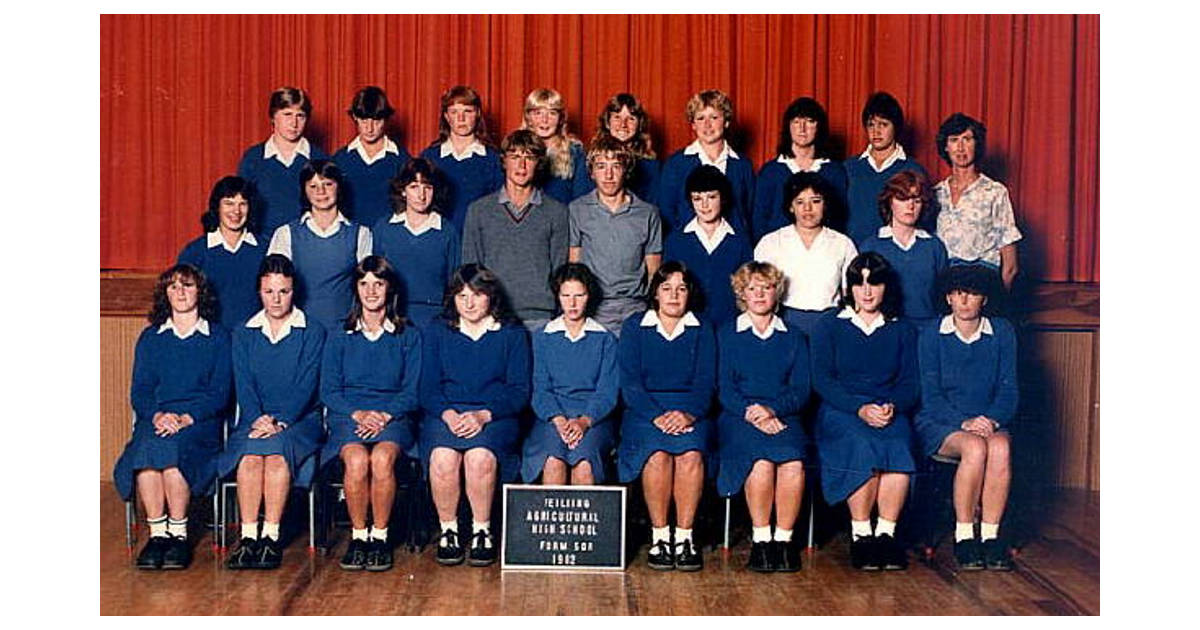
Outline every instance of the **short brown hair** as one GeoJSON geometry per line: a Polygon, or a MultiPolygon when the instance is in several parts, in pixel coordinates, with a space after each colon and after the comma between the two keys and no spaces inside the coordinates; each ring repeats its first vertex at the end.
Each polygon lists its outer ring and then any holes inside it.
{"type": "Polygon", "coordinates": [[[926,178],[918,172],[910,170],[903,170],[888,179],[878,197],[878,210],[884,226],[890,225],[892,218],[891,203],[893,199],[909,199],[915,189],[916,196],[922,200],[923,205],[928,204],[930,197],[930,190],[926,178]]]}

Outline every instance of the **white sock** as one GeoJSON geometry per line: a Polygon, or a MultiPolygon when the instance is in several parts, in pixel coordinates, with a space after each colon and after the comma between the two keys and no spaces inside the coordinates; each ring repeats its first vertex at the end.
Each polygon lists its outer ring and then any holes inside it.
{"type": "MultiPolygon", "coordinates": [[[[453,532],[457,535],[457,526],[458,524],[456,520],[452,520],[448,521],[440,521],[440,525],[442,533],[449,532],[453,532]]],[[[445,538],[439,538],[439,547],[444,547],[448,546],[445,538]]]]}
{"type": "Polygon", "coordinates": [[[999,524],[981,523],[980,527],[981,535],[981,540],[985,541],[998,538],[998,532],[999,524]]]}
{"type": "Polygon", "coordinates": [[[652,544],[655,544],[659,542],[663,542],[670,543],[670,526],[666,526],[662,527],[652,527],[652,544]]]}
{"type": "Polygon", "coordinates": [[[278,541],[280,534],[280,523],[276,523],[264,522],[262,528],[262,537],[277,541],[278,541]]]}
{"type": "Polygon", "coordinates": [[[370,534],[370,540],[375,541],[382,541],[386,542],[388,533],[388,528],[378,528],[372,527],[370,534]]]}
{"type": "Polygon", "coordinates": [[[787,529],[783,529],[776,527],[774,535],[774,540],[781,542],[789,542],[792,540],[793,530],[787,529]]]}
{"type": "Polygon", "coordinates": [[[180,520],[168,519],[167,528],[167,533],[173,537],[179,539],[186,539],[187,535],[187,526],[188,520],[186,517],[180,520]]]}
{"type": "Polygon", "coordinates": [[[760,527],[758,526],[752,526],[752,542],[756,543],[765,542],[769,542],[771,539],[771,529],[769,525],[760,527]]]}
{"type": "Polygon", "coordinates": [[[147,523],[149,527],[151,537],[166,537],[168,533],[167,530],[167,518],[165,515],[157,519],[147,519],[147,523]]]}
{"type": "Polygon", "coordinates": [[[690,542],[692,538],[692,529],[685,529],[676,527],[674,531],[674,538],[676,547],[682,546],[683,542],[690,542]]]}
{"type": "Polygon", "coordinates": [[[241,538],[258,539],[258,521],[241,524],[241,538]]]}
{"type": "Polygon", "coordinates": [[[956,522],[955,531],[955,542],[962,542],[962,541],[974,539],[974,522],[956,522]]]}
{"type": "Polygon", "coordinates": [[[894,537],[895,535],[896,522],[881,517],[877,519],[877,523],[875,529],[875,535],[878,536],[886,535],[894,537]]]}
{"type": "Polygon", "coordinates": [[[860,539],[860,538],[872,536],[872,532],[871,525],[869,520],[859,521],[851,520],[852,534],[852,540],[856,541],[860,539]]]}
{"type": "Polygon", "coordinates": [[[357,540],[365,542],[369,540],[368,532],[369,532],[368,528],[356,529],[358,528],[352,528],[352,540],[357,540]]]}
{"type": "MultiPolygon", "coordinates": [[[[490,532],[490,521],[472,521],[472,533],[476,534],[480,532],[490,532]]],[[[492,547],[490,537],[484,539],[484,548],[488,548],[492,547]]]]}

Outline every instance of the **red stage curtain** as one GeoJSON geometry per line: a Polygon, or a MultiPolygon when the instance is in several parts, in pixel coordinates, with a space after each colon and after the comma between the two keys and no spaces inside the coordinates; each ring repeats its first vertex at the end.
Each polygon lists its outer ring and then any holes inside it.
{"type": "Polygon", "coordinates": [[[572,130],[586,141],[595,133],[597,112],[611,93],[630,90],[642,99],[651,115],[658,154],[663,157],[692,141],[683,108],[691,93],[712,87],[728,91],[736,103],[737,147],[757,165],[772,157],[783,108],[795,96],[814,95],[830,112],[831,130],[844,155],[860,154],[865,143],[858,112],[871,90],[890,90],[901,102],[911,126],[905,149],[939,178],[949,174],[933,146],[937,125],[958,110],[984,120],[989,132],[985,170],[1008,185],[1014,196],[1026,271],[1038,280],[1099,282],[1099,17],[1091,16],[101,16],[101,268],[158,269],[172,261],[181,246],[201,232],[198,220],[213,181],[234,171],[243,149],[269,136],[266,108],[269,91],[286,84],[306,88],[316,105],[307,136],[331,153],[351,139],[355,130],[345,111],[355,90],[368,83],[383,86],[399,110],[392,122],[413,155],[436,137],[439,93],[458,83],[472,85],[483,94],[488,124],[496,140],[520,124],[522,99],[531,89],[549,85],[565,95],[572,130]]]}

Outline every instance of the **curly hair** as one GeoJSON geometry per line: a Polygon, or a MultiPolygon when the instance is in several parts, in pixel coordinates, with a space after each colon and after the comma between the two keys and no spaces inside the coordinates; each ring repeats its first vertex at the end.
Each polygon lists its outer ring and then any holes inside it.
{"type": "Polygon", "coordinates": [[[456,328],[460,318],[455,301],[455,296],[465,288],[469,288],[472,292],[485,295],[489,300],[488,314],[498,321],[507,323],[512,321],[512,316],[499,280],[496,274],[482,264],[470,263],[460,267],[453,272],[444,293],[442,318],[449,327],[456,328]]]}
{"type": "Polygon", "coordinates": [[[252,233],[257,231],[259,217],[257,211],[258,205],[253,184],[238,176],[225,176],[215,183],[210,193],[207,209],[199,218],[205,233],[217,230],[220,224],[219,211],[222,199],[231,198],[241,195],[247,203],[247,215],[245,223],[245,231],[252,233]]]}
{"type": "Polygon", "coordinates": [[[611,131],[609,127],[609,119],[612,114],[618,113],[623,109],[628,109],[629,113],[637,119],[637,128],[633,136],[625,143],[631,153],[638,158],[654,159],[656,155],[652,147],[652,140],[649,130],[649,117],[639,100],[633,95],[629,93],[618,93],[609,99],[597,118],[599,122],[593,144],[603,136],[612,137],[611,131]]]}
{"type": "Polygon", "coordinates": [[[969,130],[973,132],[975,147],[974,163],[980,162],[986,154],[986,127],[978,120],[959,112],[951,115],[940,126],[936,138],[937,149],[940,156],[947,164],[951,163],[946,146],[950,136],[959,135],[969,130]]]}
{"type": "Polygon", "coordinates": [[[767,284],[776,287],[776,309],[782,304],[782,300],[786,290],[786,277],[784,273],[771,263],[755,261],[750,261],[741,265],[730,277],[730,285],[736,300],[737,308],[743,312],[747,310],[747,304],[742,296],[743,292],[755,278],[763,280],[767,284]]]}
{"type": "Polygon", "coordinates": [[[180,263],[169,268],[158,276],[153,295],[153,305],[146,318],[152,325],[161,325],[169,319],[173,313],[167,293],[168,287],[178,279],[183,282],[190,281],[197,286],[197,305],[199,316],[206,320],[212,321],[218,313],[217,297],[203,271],[192,264],[180,263]]]}

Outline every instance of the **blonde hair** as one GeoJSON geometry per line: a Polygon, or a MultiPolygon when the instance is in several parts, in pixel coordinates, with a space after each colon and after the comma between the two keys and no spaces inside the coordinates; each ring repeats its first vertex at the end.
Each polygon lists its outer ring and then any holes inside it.
{"type": "Polygon", "coordinates": [[[741,265],[730,278],[732,290],[735,297],[737,306],[740,311],[746,311],[747,306],[741,294],[756,276],[777,289],[776,309],[782,302],[786,288],[786,278],[782,271],[770,263],[754,261],[750,261],[741,265]]]}
{"type": "Polygon", "coordinates": [[[530,114],[534,109],[545,108],[558,112],[559,116],[558,126],[552,136],[543,140],[546,146],[549,169],[553,176],[560,179],[568,179],[572,177],[575,165],[571,152],[572,145],[583,145],[567,131],[567,116],[562,95],[555,90],[547,88],[539,88],[529,93],[525,99],[521,129],[533,130],[530,121],[530,114]]]}
{"type": "Polygon", "coordinates": [[[732,124],[734,117],[733,103],[729,96],[720,90],[713,89],[700,92],[692,96],[687,102],[686,111],[688,121],[693,122],[697,114],[707,106],[721,112],[728,123],[732,124]]]}

